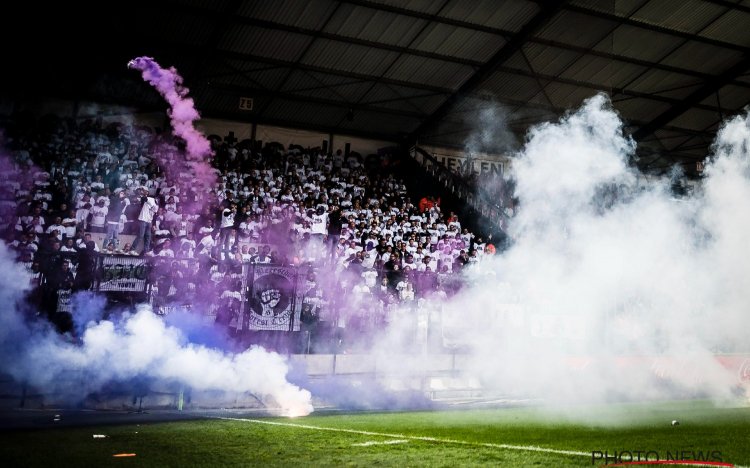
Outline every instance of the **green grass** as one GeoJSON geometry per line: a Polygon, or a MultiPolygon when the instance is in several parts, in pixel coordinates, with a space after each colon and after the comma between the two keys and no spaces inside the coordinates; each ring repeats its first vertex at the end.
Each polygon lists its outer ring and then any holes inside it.
{"type": "Polygon", "coordinates": [[[77,467],[130,466],[178,467],[195,466],[419,466],[440,467],[473,466],[592,466],[591,457],[527,451],[498,447],[497,444],[532,446],[589,453],[598,450],[652,450],[661,453],[688,450],[721,451],[722,461],[750,466],[750,408],[714,408],[706,403],[684,402],[655,405],[618,405],[578,408],[574,411],[550,413],[528,408],[484,410],[393,413],[366,413],[315,415],[296,419],[267,418],[260,421],[281,423],[285,425],[272,425],[253,422],[216,419],[141,425],[57,429],[7,432],[0,435],[0,457],[3,466],[73,466],[77,467]],[[349,432],[316,430],[292,425],[301,425],[392,434],[408,442],[388,445],[355,446],[359,443],[392,441],[398,438],[349,432]],[[134,458],[112,458],[113,453],[137,453],[134,458]],[[426,441],[409,437],[432,437],[442,440],[426,441]],[[107,434],[106,439],[93,439],[92,434],[107,434]],[[675,418],[681,425],[674,427],[669,423],[675,418]]]}

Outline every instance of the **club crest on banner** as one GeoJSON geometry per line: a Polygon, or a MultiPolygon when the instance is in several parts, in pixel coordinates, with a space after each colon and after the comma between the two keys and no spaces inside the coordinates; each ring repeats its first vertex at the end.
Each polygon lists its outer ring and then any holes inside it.
{"type": "Polygon", "coordinates": [[[295,323],[295,285],[296,275],[294,269],[281,267],[268,267],[256,266],[246,308],[247,324],[247,330],[291,330],[295,323]]]}

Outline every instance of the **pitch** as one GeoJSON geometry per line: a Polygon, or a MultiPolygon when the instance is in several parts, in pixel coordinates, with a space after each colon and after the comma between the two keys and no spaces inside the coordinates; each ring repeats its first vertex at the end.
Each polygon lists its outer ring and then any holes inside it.
{"type": "MultiPolygon", "coordinates": [[[[137,424],[125,418],[109,417],[106,425],[54,426],[64,421],[50,422],[42,428],[5,430],[0,445],[3,466],[375,466],[423,466],[436,467],[475,466],[629,466],[656,462],[678,466],[750,466],[750,407],[717,407],[707,402],[685,401],[654,404],[626,404],[546,409],[536,407],[437,411],[358,413],[331,412],[300,418],[272,418],[234,411],[182,414],[175,417],[196,419],[158,423],[159,417],[140,419],[137,424]],[[681,422],[677,427],[670,424],[675,418],[681,422]]],[[[39,412],[37,418],[53,417],[53,413],[39,412]]]]}

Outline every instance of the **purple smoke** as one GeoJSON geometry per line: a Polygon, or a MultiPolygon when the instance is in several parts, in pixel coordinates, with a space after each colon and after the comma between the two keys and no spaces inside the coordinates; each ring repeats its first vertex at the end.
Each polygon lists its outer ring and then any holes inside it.
{"type": "MultiPolygon", "coordinates": [[[[194,126],[194,122],[200,118],[200,114],[196,109],[192,98],[188,97],[189,89],[183,85],[183,79],[174,67],[163,69],[152,57],[138,57],[128,62],[128,68],[139,70],[144,80],[153,86],[163,96],[170,106],[168,112],[174,134],[185,140],[187,155],[187,164],[193,171],[198,181],[207,187],[215,181],[215,171],[210,167],[209,159],[213,154],[210,141],[198,130],[194,126]]],[[[173,161],[165,161],[160,156],[161,152],[157,152],[161,166],[179,176],[180,165],[176,168],[172,167],[173,161]]]]}
{"type": "MultiPolygon", "coordinates": [[[[16,258],[16,252],[0,241],[0,302],[5,305],[0,320],[0,372],[41,393],[62,402],[79,402],[90,394],[107,388],[109,384],[140,379],[150,379],[162,382],[176,382],[198,391],[250,392],[280,408],[282,415],[301,416],[313,411],[310,392],[289,382],[285,377],[290,368],[284,356],[253,346],[236,353],[223,350],[220,334],[213,329],[200,329],[199,318],[176,313],[166,320],[155,314],[149,305],[140,305],[134,310],[107,310],[105,296],[88,291],[73,293],[70,301],[72,328],[69,333],[61,333],[49,322],[42,319],[46,310],[38,304],[45,289],[30,281],[29,270],[16,258]]],[[[44,173],[25,158],[11,159],[0,147],[0,172],[9,185],[28,189],[44,173]]]]}

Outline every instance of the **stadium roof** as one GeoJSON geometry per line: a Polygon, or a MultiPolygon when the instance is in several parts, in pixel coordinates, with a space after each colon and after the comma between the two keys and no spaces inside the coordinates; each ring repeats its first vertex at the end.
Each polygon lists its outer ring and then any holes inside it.
{"type": "Polygon", "coordinates": [[[480,111],[495,103],[518,139],[536,122],[554,119],[600,90],[608,93],[641,148],[641,164],[652,169],[704,158],[720,122],[750,104],[750,1],[704,0],[580,0],[558,1],[496,0],[176,0],[167,2],[122,3],[118,10],[104,11],[90,5],[84,13],[68,2],[56,5],[24,3],[25,12],[5,15],[4,43],[16,44],[33,36],[42,46],[23,45],[10,58],[19,66],[5,68],[3,93],[13,92],[13,98],[55,94],[158,107],[162,101],[124,65],[135,56],[148,55],[179,70],[204,115],[394,140],[460,147],[476,129],[480,111]],[[239,97],[253,98],[253,110],[239,110],[239,97]]]}

